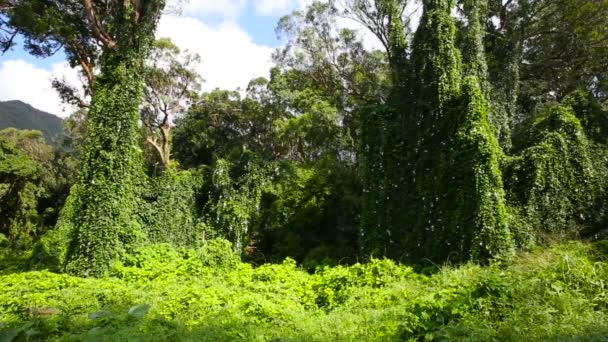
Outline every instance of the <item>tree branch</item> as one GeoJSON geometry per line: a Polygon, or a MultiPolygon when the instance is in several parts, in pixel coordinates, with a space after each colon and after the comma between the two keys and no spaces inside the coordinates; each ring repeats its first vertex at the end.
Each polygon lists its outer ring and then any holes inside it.
{"type": "Polygon", "coordinates": [[[0,0],[0,11],[4,11],[9,10],[15,7],[15,4],[10,2],[11,1],[4,0],[0,0]]]}
{"type": "Polygon", "coordinates": [[[5,42],[2,42],[2,46],[3,46],[2,50],[2,54],[6,53],[14,44],[13,42],[15,38],[19,31],[17,30],[15,30],[11,35],[9,39],[5,42]]]}
{"type": "Polygon", "coordinates": [[[152,137],[147,137],[146,141],[154,147],[159,154],[160,157],[164,164],[164,159],[162,147],[159,145],[158,144],[156,140],[151,138],[152,137]]]}
{"type": "Polygon", "coordinates": [[[82,0],[85,10],[86,15],[90,22],[90,24],[93,34],[98,40],[102,42],[102,44],[108,48],[113,48],[117,45],[106,32],[104,32],[96,16],[94,8],[91,0],[82,0]]]}
{"type": "Polygon", "coordinates": [[[92,63],[88,61],[85,54],[83,54],[77,43],[75,44],[71,43],[69,47],[73,52],[76,56],[85,76],[87,80],[89,89],[90,89],[91,93],[94,91],[95,85],[95,76],[93,71],[93,67],[92,63]]]}
{"type": "Polygon", "coordinates": [[[135,11],[135,13],[133,19],[134,24],[138,24],[139,22],[141,10],[142,0],[133,0],[135,11]]]}

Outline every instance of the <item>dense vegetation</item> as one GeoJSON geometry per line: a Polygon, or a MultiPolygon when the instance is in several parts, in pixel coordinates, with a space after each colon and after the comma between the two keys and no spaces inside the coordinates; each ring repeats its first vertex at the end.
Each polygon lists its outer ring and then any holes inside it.
{"type": "Polygon", "coordinates": [[[224,240],[212,240],[204,249],[175,250],[166,245],[149,246],[134,253],[111,269],[109,278],[82,278],[45,271],[17,272],[6,268],[0,276],[0,313],[5,326],[0,336],[7,340],[30,340],[34,339],[76,341],[85,340],[174,341],[352,341],[436,340],[499,341],[604,341],[608,332],[608,324],[606,280],[608,276],[607,243],[590,245],[574,242],[520,255],[512,264],[487,267],[467,264],[457,268],[443,267],[431,268],[426,276],[389,260],[372,260],[365,264],[321,268],[312,275],[298,268],[294,260],[288,258],[280,264],[268,264],[254,268],[249,263],[241,263],[224,240]]]}
{"type": "Polygon", "coordinates": [[[222,89],[201,93],[201,79],[194,68],[200,59],[164,38],[154,41],[156,23],[165,5],[163,0],[11,0],[0,2],[0,49],[10,49],[20,34],[29,53],[43,57],[62,47],[71,65],[82,71],[83,86],[52,81],[62,99],[81,108],[64,122],[64,137],[54,148],[44,143],[41,132],[10,128],[0,132],[0,242],[2,246],[0,330],[6,339],[115,339],[266,340],[517,340],[602,339],[607,336],[606,251],[608,199],[608,2],[587,0],[423,0],[419,24],[412,28],[406,0],[361,0],[316,2],[279,20],[277,31],[287,43],[275,52],[269,79],[255,78],[243,92],[222,89]],[[357,31],[337,27],[344,16],[359,23],[380,41],[384,49],[367,51],[357,31]]]}

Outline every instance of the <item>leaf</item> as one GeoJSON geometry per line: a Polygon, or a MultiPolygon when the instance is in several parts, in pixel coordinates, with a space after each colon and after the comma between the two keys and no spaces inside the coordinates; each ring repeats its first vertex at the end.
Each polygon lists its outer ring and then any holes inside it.
{"type": "Polygon", "coordinates": [[[88,315],[89,319],[93,320],[112,316],[112,313],[107,311],[97,311],[88,315]]]}
{"type": "Polygon", "coordinates": [[[0,332],[0,342],[11,342],[22,332],[21,329],[17,329],[13,328],[14,329],[9,329],[1,331],[0,332]]]}
{"type": "Polygon", "coordinates": [[[129,308],[128,314],[133,317],[141,319],[142,318],[147,314],[151,307],[151,305],[149,304],[142,304],[131,307],[130,310],[129,308]]]}
{"type": "Polygon", "coordinates": [[[41,331],[37,329],[29,329],[25,331],[26,336],[29,337],[34,337],[40,335],[41,335],[41,331]]]}

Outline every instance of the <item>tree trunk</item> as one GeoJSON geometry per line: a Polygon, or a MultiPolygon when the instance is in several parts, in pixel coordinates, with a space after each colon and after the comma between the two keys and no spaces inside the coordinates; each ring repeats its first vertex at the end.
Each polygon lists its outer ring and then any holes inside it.
{"type": "Polygon", "coordinates": [[[125,49],[105,49],[102,59],[102,74],[96,81],[96,88],[87,121],[88,132],[86,137],[82,162],[82,167],[72,220],[73,227],[71,244],[68,250],[67,263],[67,270],[72,273],[97,276],[105,274],[111,263],[133,243],[143,235],[134,215],[136,178],[140,177],[142,160],[141,151],[138,145],[139,133],[137,122],[143,84],[141,69],[145,56],[125,49]]]}

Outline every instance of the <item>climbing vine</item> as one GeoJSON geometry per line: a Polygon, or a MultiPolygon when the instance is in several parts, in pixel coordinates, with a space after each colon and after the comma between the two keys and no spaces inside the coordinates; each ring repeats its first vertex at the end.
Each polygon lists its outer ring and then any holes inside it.
{"type": "Polygon", "coordinates": [[[245,152],[239,159],[232,161],[221,159],[216,161],[208,177],[210,181],[205,190],[207,196],[203,210],[203,218],[205,239],[220,237],[224,238],[232,242],[235,249],[240,254],[249,242],[250,230],[260,215],[260,203],[263,192],[270,184],[271,177],[270,168],[265,166],[253,153],[245,152]]]}
{"type": "MultiPolygon", "coordinates": [[[[480,81],[484,79],[484,62],[477,59],[484,58],[482,28],[470,30],[473,51],[464,69],[460,52],[456,46],[454,20],[450,13],[454,3],[448,0],[430,0],[424,2],[424,10],[420,25],[414,37],[411,60],[418,67],[413,71],[409,88],[399,92],[403,106],[387,110],[393,115],[385,115],[374,125],[363,130],[363,172],[365,179],[363,239],[369,253],[382,253],[396,258],[418,261],[424,258],[435,260],[473,260],[484,261],[493,257],[509,255],[513,248],[499,162],[502,153],[487,118],[488,105],[480,81]],[[388,131],[385,127],[398,127],[401,129],[388,131]]],[[[379,112],[371,111],[362,115],[364,122],[374,121],[379,112]]]]}
{"type": "Polygon", "coordinates": [[[137,215],[146,234],[148,239],[151,243],[168,243],[176,247],[181,246],[195,246],[201,243],[202,233],[198,222],[200,214],[197,209],[198,200],[204,177],[200,172],[188,171],[177,171],[169,167],[163,174],[157,177],[146,178],[146,182],[141,185],[137,215]]]}
{"type": "Polygon", "coordinates": [[[117,7],[110,33],[116,41],[113,46],[105,46],[100,59],[101,73],[95,81],[95,90],[87,120],[87,130],[82,157],[82,167],[78,184],[78,191],[71,194],[74,208],[62,218],[63,223],[71,227],[71,241],[67,252],[66,269],[71,273],[96,276],[105,274],[114,260],[146,239],[145,233],[135,215],[137,177],[142,177],[142,153],[139,145],[138,112],[142,94],[143,81],[142,76],[143,64],[154,38],[154,33],[159,14],[164,5],[164,1],[146,1],[139,13],[127,2],[117,7]]]}
{"type": "Polygon", "coordinates": [[[564,101],[565,104],[554,104],[539,108],[535,116],[527,122],[522,132],[514,141],[518,153],[505,162],[505,172],[510,203],[522,218],[521,234],[533,240],[541,240],[546,233],[573,238],[586,230],[594,231],[601,223],[606,214],[605,202],[606,152],[606,146],[589,140],[585,131],[593,132],[599,127],[593,124],[593,107],[581,100],[586,98],[579,93],[575,93],[564,101]],[[585,129],[578,117],[586,118],[589,129],[585,129]]]}

